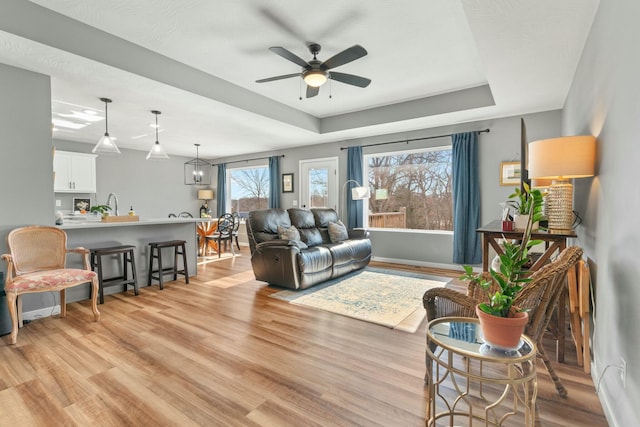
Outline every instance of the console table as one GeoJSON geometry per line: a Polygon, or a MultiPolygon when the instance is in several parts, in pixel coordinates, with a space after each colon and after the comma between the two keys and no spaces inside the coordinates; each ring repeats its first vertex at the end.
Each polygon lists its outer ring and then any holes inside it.
{"type": "Polygon", "coordinates": [[[521,335],[521,346],[516,350],[507,351],[491,348],[482,341],[478,319],[455,317],[445,317],[429,322],[427,334],[427,357],[433,361],[431,372],[427,372],[429,383],[429,399],[426,411],[426,426],[434,426],[447,419],[450,426],[461,425],[471,426],[478,425],[487,425],[500,426],[510,417],[517,417],[516,425],[534,426],[535,420],[535,403],[537,395],[536,360],[537,349],[534,342],[525,335],[521,335]],[[519,407],[523,409],[524,420],[520,422],[519,407]],[[437,403],[445,410],[438,412],[437,403]]]}
{"type": "MultiPolygon", "coordinates": [[[[502,221],[496,220],[475,230],[482,235],[482,241],[483,271],[489,271],[489,245],[499,256],[504,253],[499,243],[499,239],[511,239],[516,240],[521,239],[524,232],[520,230],[506,231],[502,231],[502,221]]],[[[550,257],[557,251],[558,253],[562,251],[566,248],[568,238],[576,238],[577,236],[573,230],[553,231],[548,231],[538,230],[531,233],[531,240],[542,240],[545,244],[545,250],[529,269],[531,271],[537,270],[549,261],[550,257]]],[[[558,318],[556,336],[556,360],[560,363],[564,362],[565,315],[566,307],[566,292],[562,292],[559,299],[558,306],[558,318]]]]}

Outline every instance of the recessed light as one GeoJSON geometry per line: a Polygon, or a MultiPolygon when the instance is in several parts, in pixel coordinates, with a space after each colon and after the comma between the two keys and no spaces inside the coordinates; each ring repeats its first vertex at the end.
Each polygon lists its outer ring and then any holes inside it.
{"type": "Polygon", "coordinates": [[[52,122],[55,126],[62,128],[77,129],[81,129],[87,126],[86,124],[82,123],[76,123],[71,121],[54,118],[53,117],[52,122]]]}
{"type": "Polygon", "coordinates": [[[72,110],[71,114],[57,113],[57,115],[61,117],[82,120],[90,122],[97,122],[101,121],[105,118],[104,117],[90,114],[87,114],[83,112],[75,111],[72,110]]]}

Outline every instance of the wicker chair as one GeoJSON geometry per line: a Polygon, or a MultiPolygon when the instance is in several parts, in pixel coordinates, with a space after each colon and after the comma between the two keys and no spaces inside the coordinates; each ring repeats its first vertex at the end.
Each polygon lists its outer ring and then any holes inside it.
{"type": "MultiPolygon", "coordinates": [[[[582,256],[582,249],[578,247],[570,247],[561,252],[557,259],[532,274],[531,279],[517,296],[514,305],[529,311],[529,321],[525,329],[525,334],[532,338],[536,343],[538,355],[543,361],[551,377],[560,396],[566,396],[567,392],[554,370],[552,365],[542,346],[542,338],[550,321],[559,298],[564,289],[565,278],[569,269],[575,267],[582,256]]],[[[469,282],[467,295],[451,289],[437,288],[427,290],[423,297],[423,303],[427,313],[427,319],[431,321],[437,318],[451,316],[476,317],[475,306],[479,303],[487,300],[485,292],[474,282],[469,282]]],[[[432,366],[431,360],[427,356],[426,365],[429,373],[432,366]]],[[[491,278],[490,273],[483,273],[484,277],[491,278]]]]}
{"type": "Polygon", "coordinates": [[[90,282],[91,288],[92,309],[95,321],[101,319],[97,306],[99,285],[96,273],[90,270],[88,256],[89,250],[82,248],[66,249],[67,236],[65,232],[55,227],[37,226],[29,226],[12,230],[7,237],[7,241],[10,254],[5,254],[1,257],[8,263],[5,287],[8,308],[12,323],[12,330],[10,334],[10,344],[15,344],[17,340],[18,327],[22,325],[22,295],[29,293],[60,291],[61,318],[66,316],[66,306],[65,289],[90,282]],[[65,268],[66,256],[67,252],[83,255],[84,269],[65,268]]]}

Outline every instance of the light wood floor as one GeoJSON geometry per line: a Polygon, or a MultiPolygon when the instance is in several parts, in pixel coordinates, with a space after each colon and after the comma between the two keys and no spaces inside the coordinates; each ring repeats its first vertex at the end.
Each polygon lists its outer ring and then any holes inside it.
{"type": "MultiPolygon", "coordinates": [[[[131,291],[105,297],[101,322],[93,323],[88,301],[69,304],[67,318],[45,318],[31,322],[19,331],[17,346],[0,343],[0,425],[5,426],[107,426],[192,425],[221,426],[423,426],[427,391],[423,383],[424,371],[425,323],[414,335],[269,298],[275,290],[253,279],[247,249],[243,248],[241,257],[200,265],[198,276],[187,286],[182,280],[166,283],[163,292],[156,286],[142,288],[138,298],[131,291]]],[[[575,363],[575,352],[568,346],[567,363],[556,368],[569,391],[568,399],[558,397],[542,363],[539,369],[539,409],[542,426],[598,426],[607,425],[591,380],[575,363]]]]}

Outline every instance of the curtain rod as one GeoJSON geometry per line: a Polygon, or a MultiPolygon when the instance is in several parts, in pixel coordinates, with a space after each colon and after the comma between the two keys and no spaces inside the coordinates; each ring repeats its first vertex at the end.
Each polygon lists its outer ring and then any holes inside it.
{"type": "MultiPolygon", "coordinates": [[[[254,158],[243,160],[239,160],[227,162],[224,162],[224,165],[225,164],[229,164],[247,162],[257,160],[269,159],[270,157],[274,157],[272,156],[265,156],[267,157],[262,157],[254,158]]],[[[212,166],[215,166],[222,163],[212,163],[212,166]]],[[[278,156],[277,157],[285,158],[284,157],[286,156],[283,154],[278,156]]]]}
{"type": "MultiPolygon", "coordinates": [[[[363,145],[360,147],[368,147],[386,145],[391,144],[402,143],[406,143],[423,140],[433,139],[451,136],[455,134],[449,134],[445,135],[431,136],[425,137],[412,139],[408,139],[388,142],[376,143],[363,145]]],[[[474,132],[483,133],[489,133],[491,129],[488,128],[486,129],[474,132]]],[[[345,150],[350,147],[341,147],[340,150],[345,150]]]]}

